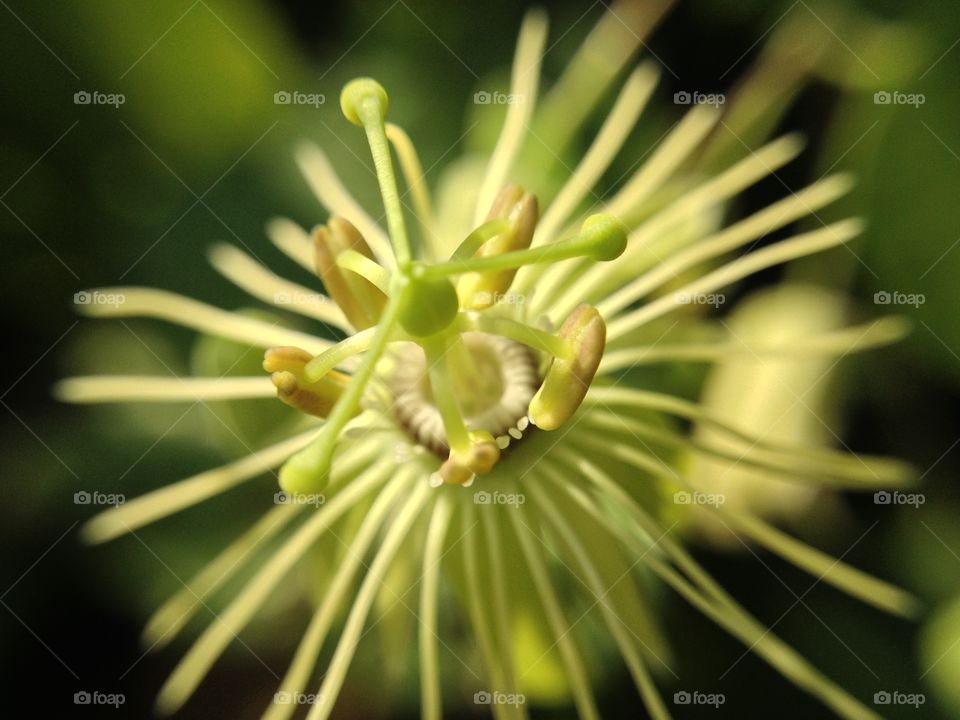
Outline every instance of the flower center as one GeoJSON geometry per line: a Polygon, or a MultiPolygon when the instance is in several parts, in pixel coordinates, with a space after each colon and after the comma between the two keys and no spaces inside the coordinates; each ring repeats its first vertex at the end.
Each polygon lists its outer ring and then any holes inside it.
{"type": "MultiPolygon", "coordinates": [[[[606,326],[598,310],[585,304],[574,308],[555,335],[519,320],[489,312],[496,298],[509,290],[516,274],[522,267],[580,258],[603,262],[617,259],[627,246],[627,230],[614,216],[597,214],[587,217],[573,236],[533,246],[539,210],[536,197],[515,185],[506,185],[494,199],[486,218],[450,253],[431,253],[430,243],[414,243],[407,234],[390,149],[390,137],[401,137],[386,124],[387,94],[373,79],[361,78],[348,83],[341,94],[341,107],[347,119],[365,129],[387,217],[390,247],[378,257],[353,225],[341,217],[314,231],[317,270],[327,289],[357,333],[311,359],[298,349],[278,348],[268,353],[264,363],[285,402],[327,419],[312,443],[287,460],[280,472],[280,485],[289,492],[314,492],[325,484],[338,440],[345,426],[356,413],[379,360],[398,347],[394,381],[395,414],[418,442],[446,459],[430,478],[431,485],[469,485],[477,475],[489,474],[512,438],[519,439],[530,422],[547,431],[560,427],[580,406],[599,366],[605,346],[606,326]],[[334,370],[352,356],[362,352],[366,359],[350,377],[334,370]],[[553,357],[541,382],[537,351],[553,357]]],[[[406,162],[408,174],[412,172],[420,163],[406,162]]]]}
{"type": "MultiPolygon", "coordinates": [[[[501,337],[479,332],[467,332],[460,336],[461,342],[452,344],[448,353],[452,356],[451,390],[468,429],[489,432],[495,439],[503,450],[514,440],[519,440],[528,426],[527,412],[530,403],[541,383],[537,355],[523,344],[501,337]]],[[[445,459],[450,449],[442,417],[429,378],[426,356],[420,346],[413,343],[403,343],[394,353],[395,365],[386,382],[394,399],[393,414],[414,441],[445,459]]]]}

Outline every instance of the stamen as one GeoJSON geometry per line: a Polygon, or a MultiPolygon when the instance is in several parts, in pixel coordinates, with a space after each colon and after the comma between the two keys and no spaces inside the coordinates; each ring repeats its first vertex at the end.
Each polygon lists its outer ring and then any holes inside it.
{"type": "Polygon", "coordinates": [[[606,339],[606,327],[602,318],[594,307],[581,304],[565,321],[558,335],[571,346],[573,355],[569,358],[555,357],[540,388],[530,404],[529,415],[531,422],[541,429],[554,430],[564,423],[576,412],[586,395],[602,357],[606,339]]]}
{"type": "Polygon", "coordinates": [[[500,449],[491,434],[485,431],[473,431],[468,434],[469,447],[461,452],[451,447],[450,455],[440,468],[439,474],[447,484],[453,484],[469,486],[477,475],[483,475],[489,473],[500,459],[500,449]]]}
{"type": "Polygon", "coordinates": [[[335,368],[348,358],[369,350],[377,330],[375,326],[356,333],[338,343],[322,353],[309,357],[302,371],[307,382],[312,383],[319,382],[335,368]]]}
{"type": "Polygon", "coordinates": [[[381,85],[370,78],[360,78],[345,85],[340,98],[341,110],[350,122],[364,128],[373,159],[386,215],[394,253],[401,268],[413,258],[410,242],[407,235],[385,127],[385,119],[388,107],[387,94],[381,85]]]}
{"type": "Polygon", "coordinates": [[[351,381],[330,413],[326,422],[311,444],[289,459],[281,469],[279,480],[282,488],[288,492],[310,493],[319,492],[326,485],[333,453],[343,428],[355,414],[367,385],[372,377],[376,366],[395,330],[399,306],[397,295],[393,294],[388,301],[376,329],[369,349],[359,370],[351,377],[351,381]]]}
{"type": "Polygon", "coordinates": [[[351,249],[341,252],[337,258],[337,265],[362,277],[375,286],[385,295],[389,290],[390,274],[379,265],[368,257],[351,249]]]}
{"type": "Polygon", "coordinates": [[[334,216],[326,227],[318,226],[313,233],[316,271],[333,299],[356,328],[363,329],[376,325],[386,301],[386,293],[362,276],[351,272],[343,273],[337,261],[341,253],[352,250],[372,261],[373,255],[360,232],[348,221],[334,216]]]}
{"type": "MultiPolygon", "coordinates": [[[[529,248],[538,219],[538,207],[536,197],[516,185],[508,185],[498,195],[492,205],[487,219],[488,223],[500,218],[507,222],[507,229],[479,247],[475,252],[474,257],[490,257],[529,248]]],[[[515,269],[497,272],[470,273],[461,277],[456,288],[461,307],[479,309],[491,306],[497,297],[509,290],[515,275],[515,269]]],[[[465,258],[457,259],[465,267],[469,261],[465,258]]]]}
{"type": "MultiPolygon", "coordinates": [[[[327,416],[348,385],[349,376],[333,371],[333,367],[346,358],[338,356],[330,366],[329,371],[320,375],[315,379],[310,379],[306,371],[313,359],[311,355],[302,349],[290,347],[268,349],[263,362],[263,370],[272,373],[271,378],[277,390],[277,395],[284,403],[311,415],[323,418],[327,416]]],[[[348,341],[345,341],[317,357],[324,357],[335,352],[348,341]]]]}

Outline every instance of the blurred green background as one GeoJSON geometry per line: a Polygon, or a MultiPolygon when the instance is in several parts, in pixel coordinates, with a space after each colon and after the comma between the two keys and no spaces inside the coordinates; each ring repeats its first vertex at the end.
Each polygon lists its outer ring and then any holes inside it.
{"type": "MultiPolygon", "coordinates": [[[[164,287],[229,308],[253,305],[208,267],[204,253],[214,240],[241,244],[286,276],[311,281],[268,243],[262,229],[267,218],[285,214],[307,227],[326,218],[293,165],[292,147],[305,137],[322,145],[366,207],[379,207],[363,137],[341,118],[335,98],[346,79],[374,74],[391,92],[391,116],[411,134],[434,183],[445,161],[490,142],[490,121],[464,134],[479,112],[471,101],[475,89],[503,84],[525,4],[496,0],[480,4],[371,0],[365,3],[225,0],[29,2],[5,0],[0,8],[0,118],[2,141],[0,229],[4,246],[3,317],[8,338],[3,355],[0,525],[5,558],[0,584],[3,681],[8,694],[38,683],[45,692],[30,697],[38,713],[86,716],[71,700],[78,689],[125,693],[120,710],[89,709],[89,717],[147,717],[157,688],[185,647],[186,638],[158,654],[143,655],[137,633],[151,610],[257,514],[248,499],[271,488],[266,479],[219,500],[217,515],[196,511],[101,548],[81,545],[76,528],[93,510],[73,503],[77,489],[137,494],[242,453],[207,407],[68,408],[51,399],[50,387],[59,376],[100,372],[188,373],[194,348],[191,333],[148,321],[77,322],[72,295],[83,288],[122,284],[164,287]],[[327,102],[314,107],[276,105],[279,90],[323,94],[327,102]],[[75,104],[75,92],[123,93],[122,106],[75,104]]],[[[630,141],[639,154],[681,114],[671,100],[676,91],[728,92],[776,37],[794,38],[809,57],[820,56],[810,82],[788,99],[774,129],[803,131],[810,147],[799,163],[747,193],[732,211],[740,215],[832,171],[849,170],[860,180],[857,190],[823,219],[855,213],[868,218],[869,229],[852,250],[805,261],[786,273],[849,290],[866,318],[893,309],[873,304],[878,291],[924,294],[924,305],[894,307],[915,325],[908,341],[844,363],[844,441],[854,450],[903,456],[917,467],[926,501],[920,509],[875,506],[869,496],[849,499],[855,520],[823,544],[839,555],[866,532],[844,559],[917,592],[929,611],[917,625],[885,617],[825,587],[791,569],[765,558],[774,575],[752,556],[701,555],[704,561],[762,621],[778,624],[778,632],[867,703],[877,690],[926,693],[922,708],[879,708],[886,717],[960,717],[960,498],[957,491],[960,445],[960,5],[942,2],[679,2],[649,42],[649,53],[666,68],[654,108],[630,141]],[[922,105],[877,104],[876,92],[922,93],[922,105]]],[[[721,680],[717,679],[743,649],[678,602],[666,612],[685,687],[726,693],[725,707],[690,711],[713,717],[821,718],[823,710],[750,654],[721,680]]],[[[235,643],[182,717],[257,717],[285,664],[307,611],[292,599],[288,607],[248,629],[243,638],[259,658],[235,643]]],[[[603,3],[550,3],[552,41],[543,65],[546,79],[555,78],[602,11],[603,3]]],[[[376,656],[352,675],[337,717],[404,717],[411,709],[390,706],[377,691],[376,656]]],[[[604,695],[604,717],[637,717],[639,704],[624,669],[617,668],[604,695]]],[[[268,416],[242,434],[253,444],[268,416]]],[[[784,276],[778,270],[755,280],[758,286],[784,276]]]]}

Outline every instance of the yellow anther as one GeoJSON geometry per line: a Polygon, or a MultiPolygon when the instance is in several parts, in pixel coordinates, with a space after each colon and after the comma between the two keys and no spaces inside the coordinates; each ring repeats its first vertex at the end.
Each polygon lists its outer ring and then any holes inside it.
{"type": "Polygon", "coordinates": [[[278,398],[288,405],[308,414],[320,417],[326,417],[340,396],[349,381],[349,377],[336,371],[331,372],[317,382],[309,383],[304,379],[303,368],[313,358],[307,351],[293,347],[280,347],[267,350],[263,363],[264,370],[271,373],[271,378],[277,390],[278,398]]]}
{"type": "MultiPolygon", "coordinates": [[[[528,248],[532,240],[538,219],[538,205],[536,197],[516,185],[507,185],[496,197],[487,216],[488,221],[502,219],[508,222],[507,229],[483,244],[473,257],[487,257],[528,248]]],[[[483,309],[492,305],[498,298],[509,290],[516,273],[516,269],[478,273],[467,273],[460,278],[457,291],[461,306],[465,309],[483,309]]]]}
{"type": "Polygon", "coordinates": [[[445,483],[462,485],[468,483],[477,475],[483,475],[489,473],[499,460],[501,450],[490,433],[483,431],[474,431],[469,433],[470,445],[467,450],[460,452],[451,451],[450,455],[440,468],[439,473],[445,483]]]}
{"type": "Polygon", "coordinates": [[[595,307],[582,303],[571,313],[558,332],[558,336],[570,345],[572,351],[569,358],[555,357],[540,388],[532,400],[528,411],[531,422],[541,429],[553,430],[559,427],[575,413],[582,402],[598,368],[604,352],[606,337],[606,324],[595,307]]]}
{"type": "Polygon", "coordinates": [[[355,329],[362,330],[377,324],[386,301],[384,293],[368,280],[354,272],[346,271],[337,264],[337,257],[346,250],[354,250],[370,260],[376,259],[361,234],[348,220],[333,216],[327,226],[320,226],[315,229],[313,235],[316,271],[322,280],[330,296],[342,310],[355,329]]]}

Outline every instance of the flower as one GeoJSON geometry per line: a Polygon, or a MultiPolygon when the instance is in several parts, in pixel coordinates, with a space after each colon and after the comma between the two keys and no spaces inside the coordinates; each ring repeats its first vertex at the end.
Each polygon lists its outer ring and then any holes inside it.
{"type": "MultiPolygon", "coordinates": [[[[151,645],[168,643],[209,593],[226,583],[257,545],[277,539],[277,547],[185,655],[160,692],[158,708],[171,713],[185,703],[217,659],[309,551],[331,538],[332,573],[266,718],[286,718],[306,696],[314,720],[331,714],[375,603],[407,604],[386,579],[397,566],[420,579],[417,624],[423,716],[437,719],[442,713],[440,649],[465,648],[441,629],[441,594],[458,599],[479,655],[478,687],[475,702],[492,704],[497,716],[519,714],[525,693],[544,694],[531,671],[539,664],[556,663],[581,717],[598,717],[592,686],[601,678],[588,670],[564,594],[554,586],[558,568],[594,603],[651,716],[669,715],[653,679],[670,671],[669,643],[635,570],[641,567],[843,718],[876,716],[751,616],[702,568],[673,533],[676,515],[702,511],[705,491],[710,515],[826,582],[889,612],[910,614],[912,597],[786,535],[748,504],[724,507],[723,492],[683,469],[689,457],[750,466],[802,486],[863,489],[902,484],[908,475],[898,463],[772,440],[745,428],[715,408],[631,383],[623,371],[652,363],[728,360],[730,343],[702,341],[702,306],[723,303],[722,289],[766,268],[842,245],[860,233],[861,222],[848,219],[738,255],[769,233],[814,213],[850,189],[847,177],[830,177],[724,228],[717,221],[725,202],[796,157],[802,144],[793,136],[775,140],[712,176],[696,158],[722,116],[718,104],[694,106],[613,196],[593,204],[592,189],[626,142],[658,79],[651,64],[632,72],[590,148],[558,190],[543,169],[557,161],[523,148],[530,135],[558,156],[630,53],[608,39],[619,18],[605,17],[536,117],[539,64],[546,39],[546,18],[534,11],[521,28],[504,128],[479,180],[460,183],[451,202],[434,207],[414,146],[402,129],[390,123],[387,91],[369,77],[350,82],[340,97],[344,116],[367,134],[384,208],[386,230],[351,197],[318,147],[303,146],[297,156],[306,178],[333,216],[309,234],[285,219],[270,223],[270,238],[295,261],[317,272],[327,296],[282,279],[236,248],[219,245],[210,256],[215,268],[251,294],[344,332],[338,342],[158,290],[123,288],[95,291],[124,301],[80,306],[91,316],[153,316],[265,350],[264,376],[178,379],[113,377],[67,379],[59,387],[60,396],[73,401],[280,398],[303,423],[298,434],[247,457],[155,491],[95,517],[85,528],[89,540],[105,541],[203,501],[280,466],[276,506],[218,556],[152,618],[145,635],[151,645]],[[345,621],[317,693],[306,693],[317,660],[339,618],[345,621]],[[407,209],[394,172],[394,152],[414,206],[407,209]],[[404,211],[416,218],[417,231],[409,232],[404,211]],[[683,420],[710,432],[686,433],[683,420]],[[520,659],[533,646],[541,656],[520,659]]],[[[789,337],[772,351],[840,355],[897,338],[901,328],[882,321],[844,331],[789,337]]]]}

